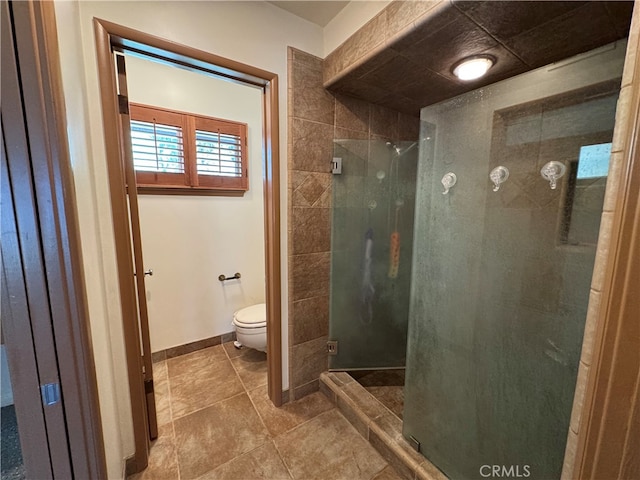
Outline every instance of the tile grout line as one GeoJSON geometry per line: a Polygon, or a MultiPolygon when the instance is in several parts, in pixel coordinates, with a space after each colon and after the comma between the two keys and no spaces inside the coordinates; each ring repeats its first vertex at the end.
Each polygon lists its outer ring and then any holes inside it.
{"type": "MultiPolygon", "coordinates": [[[[192,414],[203,410],[219,403],[223,401],[230,400],[241,395],[245,394],[248,396],[246,389],[227,352],[223,345],[221,344],[223,350],[225,354],[226,359],[231,365],[235,373],[243,388],[243,392],[237,394],[227,398],[218,401],[177,418],[184,418],[192,414]]],[[[173,411],[171,399],[171,391],[170,387],[171,383],[169,378],[168,367],[167,369],[167,373],[169,389],[171,420],[174,436],[174,441],[176,461],[178,472],[178,480],[181,480],[180,462],[177,453],[177,446],[175,443],[176,438],[175,431],[175,422],[173,416],[173,411]]],[[[240,455],[228,461],[231,461],[241,456],[240,455]]],[[[208,472],[213,471],[216,467],[208,472]]]]}
{"type": "MultiPolygon", "coordinates": [[[[385,466],[379,471],[372,475],[371,480],[375,480],[375,478],[379,475],[388,467],[391,467],[397,474],[397,472],[390,463],[388,463],[386,459],[380,455],[383,459],[385,463],[385,466]]],[[[399,473],[398,476],[400,476],[399,473]]]]}
{"type": "MultiPolygon", "coordinates": [[[[255,404],[255,403],[252,397],[249,393],[249,390],[244,383],[240,377],[236,370],[236,374],[239,377],[243,387],[245,393],[249,399],[250,402],[259,419],[266,431],[270,440],[273,441],[273,437],[274,438],[266,425],[263,418],[255,404]]],[[[254,390],[264,387],[264,385],[259,386],[253,389],[254,390]]],[[[231,363],[235,370],[235,367],[231,361],[231,363]]],[[[275,442],[273,442],[273,443],[275,447],[275,442]]],[[[226,348],[225,351],[226,353],[226,348]]]]}
{"type": "Polygon", "coordinates": [[[169,375],[169,365],[167,361],[166,365],[167,387],[168,391],[169,403],[169,410],[171,425],[173,445],[173,449],[178,476],[177,480],[181,480],[180,465],[178,454],[177,444],[176,439],[176,433],[174,420],[173,409],[173,403],[171,391],[171,381],[169,375]]]}
{"type": "MultiPolygon", "coordinates": [[[[328,410],[323,411],[308,419],[294,426],[288,430],[284,431],[279,434],[272,437],[272,439],[278,438],[299,428],[306,424],[315,419],[319,416],[330,411],[335,410],[340,411],[335,405],[328,410]]],[[[322,395],[326,398],[322,392],[318,391],[299,399],[293,400],[287,404],[291,404],[301,400],[314,394],[318,393],[322,395]]],[[[262,387],[257,387],[250,391],[254,391],[265,386],[260,386],[262,387]]],[[[262,417],[258,411],[258,415],[262,418],[262,417]]],[[[250,399],[252,398],[247,391],[250,399]]],[[[326,400],[330,402],[329,398],[326,400]]],[[[280,406],[275,408],[281,408],[280,406]]],[[[256,411],[258,410],[256,407],[256,411]]]]}
{"type": "MultiPolygon", "coordinates": [[[[203,349],[198,351],[189,353],[179,357],[174,357],[172,360],[176,358],[181,358],[190,355],[198,354],[202,352],[206,349],[203,349]]],[[[168,364],[169,359],[166,360],[167,364],[167,377],[171,379],[171,375],[169,373],[169,362],[168,364]]],[[[185,375],[185,374],[189,374],[191,372],[184,372],[186,373],[178,374],[174,375],[174,378],[181,377],[185,375]]],[[[213,360],[213,361],[209,363],[211,364],[218,362],[223,360],[213,360]]],[[[208,350],[208,348],[214,348],[218,345],[216,345],[212,347],[207,347],[208,350]]]]}
{"type": "MultiPolygon", "coordinates": [[[[334,406],[334,407],[328,410],[322,412],[309,419],[308,419],[301,423],[284,432],[283,432],[275,437],[274,438],[280,437],[284,435],[292,432],[296,430],[317,418],[322,415],[332,411],[335,410],[342,415],[342,414],[336,406],[334,406]]],[[[315,392],[313,393],[317,393],[319,392],[315,392]]],[[[302,397],[305,398],[307,397],[302,397]]],[[[301,400],[303,399],[298,399],[301,400]]]]}
{"type": "Polygon", "coordinates": [[[296,480],[290,468],[279,449],[275,441],[272,441],[272,442],[277,453],[279,457],[286,469],[289,475],[292,480],[296,480]]]}
{"type": "MultiPolygon", "coordinates": [[[[248,390],[241,376],[238,371],[239,369],[234,363],[228,353],[226,349],[223,347],[224,350],[228,360],[230,363],[235,373],[241,384],[244,391],[247,395],[248,397],[248,390]]],[[[237,356],[239,357],[235,357],[233,358],[238,358],[242,356],[242,355],[237,356]]]]}
{"type": "Polygon", "coordinates": [[[215,405],[217,405],[222,402],[230,400],[244,394],[246,394],[246,392],[241,392],[239,393],[231,396],[220,400],[205,406],[201,408],[199,408],[186,414],[176,418],[176,420],[180,420],[189,416],[195,413],[201,412],[201,411],[211,407],[215,405]]]}
{"type": "MultiPolygon", "coordinates": [[[[285,463],[276,447],[271,434],[257,408],[246,386],[242,380],[226,349],[223,347],[224,351],[236,374],[241,383],[243,390],[242,394],[245,394],[248,398],[257,416],[267,433],[267,441],[264,443],[244,453],[233,458],[221,465],[209,471],[209,472],[229,463],[245,455],[247,455],[256,450],[263,447],[270,441],[272,442],[285,467],[288,471],[288,468],[285,463]]],[[[262,385],[253,389],[256,390],[264,386],[262,385]]]]}
{"type": "MultiPolygon", "coordinates": [[[[171,415],[172,421],[184,418],[192,414],[203,410],[219,403],[223,401],[229,400],[247,392],[242,381],[233,364],[227,354],[226,360],[230,363],[233,370],[244,391],[219,400],[210,404],[189,412],[183,415],[174,418],[173,413],[173,409],[171,409],[171,415]]],[[[175,378],[181,377],[185,375],[189,374],[189,371],[184,374],[178,375],[175,378]]],[[[170,387],[170,378],[169,380],[169,389],[170,387]]],[[[218,361],[222,363],[222,360],[218,361]]]]}

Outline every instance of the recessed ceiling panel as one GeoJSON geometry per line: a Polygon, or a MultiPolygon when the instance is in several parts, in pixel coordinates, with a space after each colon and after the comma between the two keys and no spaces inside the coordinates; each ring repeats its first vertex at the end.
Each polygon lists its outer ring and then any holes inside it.
{"type": "Polygon", "coordinates": [[[293,14],[309,21],[323,27],[327,25],[350,1],[270,1],[268,2],[293,14]]]}

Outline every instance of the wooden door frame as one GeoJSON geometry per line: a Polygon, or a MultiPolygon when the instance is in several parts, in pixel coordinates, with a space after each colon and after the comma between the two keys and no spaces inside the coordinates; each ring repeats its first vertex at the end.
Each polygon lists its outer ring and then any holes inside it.
{"type": "Polygon", "coordinates": [[[581,415],[573,473],[575,479],[636,478],[640,473],[640,453],[637,449],[640,444],[640,293],[640,197],[640,55],[635,53],[633,78],[635,83],[630,86],[630,105],[628,118],[622,120],[625,124],[615,126],[626,132],[619,187],[617,192],[604,280],[595,336],[593,355],[585,392],[584,406],[581,415]]]}
{"type": "Polygon", "coordinates": [[[279,126],[278,80],[276,74],[210,53],[164,39],[101,19],[94,18],[94,24],[109,182],[124,332],[134,430],[135,454],[130,470],[139,471],[146,467],[148,459],[148,441],[139,337],[136,307],[136,292],[132,273],[134,269],[125,182],[124,162],[121,153],[122,138],[118,121],[118,104],[112,48],[116,47],[140,53],[166,63],[178,65],[245,84],[262,87],[263,91],[264,198],[266,294],[267,316],[268,380],[269,397],[276,407],[282,404],[281,290],[279,126]]]}
{"type": "MultiPolygon", "coordinates": [[[[3,102],[3,122],[22,125],[26,135],[25,139],[7,138],[7,147],[11,146],[14,164],[30,171],[30,175],[15,175],[11,178],[12,188],[34,198],[32,205],[15,208],[17,216],[33,215],[31,224],[22,223],[18,233],[21,243],[30,241],[40,245],[24,243],[21,248],[29,248],[30,256],[40,256],[40,262],[24,262],[25,277],[42,276],[46,285],[37,292],[30,291],[31,298],[15,299],[21,288],[15,286],[15,279],[8,280],[3,286],[3,296],[22,302],[23,307],[29,306],[29,313],[18,312],[20,324],[7,329],[7,336],[18,327],[24,329],[25,315],[33,316],[35,310],[40,317],[38,322],[47,324],[52,336],[46,362],[54,354],[54,365],[39,365],[40,384],[58,380],[62,393],[62,402],[48,407],[61,410],[67,435],[48,426],[49,444],[55,476],[56,464],[69,463],[74,478],[106,478],[107,474],[94,359],[92,350],[74,186],[66,133],[66,124],[54,6],[52,2],[2,2],[3,15],[10,10],[15,54],[19,65],[19,73],[15,79],[16,88],[7,90],[11,102],[3,102]],[[58,369],[58,379],[42,374],[52,367],[58,369]],[[17,101],[22,101],[22,108],[10,108],[17,101]]],[[[13,256],[4,260],[10,265],[20,261],[13,256]]],[[[29,391],[32,398],[40,399],[40,391],[29,391]]],[[[33,289],[27,278],[22,288],[33,289]]],[[[3,57],[10,46],[3,43],[3,57]]],[[[3,197],[12,193],[2,190],[3,197]]],[[[40,355],[36,344],[36,357],[40,355]]],[[[21,439],[28,442],[36,439],[21,439]]]]}

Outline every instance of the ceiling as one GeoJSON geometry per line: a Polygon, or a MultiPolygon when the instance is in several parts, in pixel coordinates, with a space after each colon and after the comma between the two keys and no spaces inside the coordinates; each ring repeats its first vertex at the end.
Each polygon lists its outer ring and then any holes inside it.
{"type": "Polygon", "coordinates": [[[509,2],[456,0],[404,35],[396,38],[362,64],[336,79],[326,81],[324,85],[331,90],[360,98],[411,114],[418,114],[420,108],[480,87],[595,48],[627,36],[634,2],[602,1],[527,1],[509,2]],[[498,61],[485,78],[472,82],[463,83],[451,73],[451,66],[460,59],[475,54],[492,55],[498,61]]]}
{"type": "Polygon", "coordinates": [[[268,1],[272,4],[293,14],[309,21],[323,27],[327,25],[350,1],[315,1],[268,1]]]}

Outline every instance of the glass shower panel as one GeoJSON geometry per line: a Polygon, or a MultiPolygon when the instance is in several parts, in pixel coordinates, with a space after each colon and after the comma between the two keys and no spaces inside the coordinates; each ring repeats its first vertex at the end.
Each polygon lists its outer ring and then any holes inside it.
{"type": "Polygon", "coordinates": [[[578,368],[601,213],[625,46],[619,44],[597,54],[527,73],[422,110],[420,165],[419,169],[404,415],[404,435],[419,440],[421,452],[452,479],[474,479],[490,476],[496,465],[503,476],[545,479],[560,478],[578,368]],[[445,196],[441,180],[448,173],[456,174],[456,183],[445,196]],[[502,182],[495,185],[489,175],[494,171],[502,182]],[[563,176],[550,179],[553,171],[563,176]]]}
{"type": "Polygon", "coordinates": [[[332,248],[330,306],[330,339],[337,342],[337,354],[330,356],[330,369],[366,369],[400,367],[405,365],[412,255],[413,225],[418,148],[416,142],[387,142],[383,140],[335,140],[333,157],[342,158],[342,173],[333,177],[332,248]]]}

